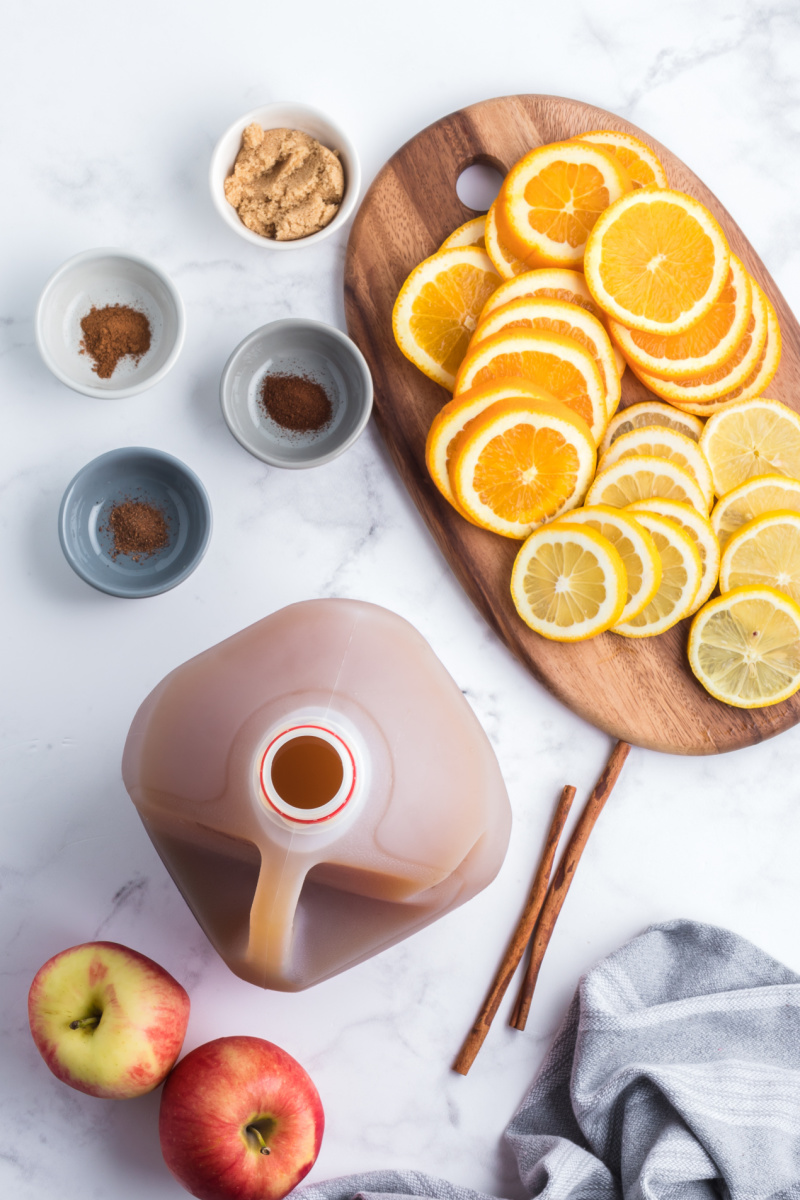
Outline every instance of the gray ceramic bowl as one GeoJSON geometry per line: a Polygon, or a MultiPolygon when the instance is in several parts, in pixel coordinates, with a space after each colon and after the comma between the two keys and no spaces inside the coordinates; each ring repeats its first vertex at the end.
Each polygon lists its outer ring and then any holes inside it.
{"type": "Polygon", "coordinates": [[[320,322],[301,319],[284,319],[264,326],[254,331],[237,346],[224,368],[220,385],[220,398],[223,415],[232,434],[247,451],[270,465],[287,468],[307,468],[331,461],[356,441],[369,419],[373,395],[371,375],[362,354],[351,340],[337,329],[320,322]],[[301,374],[321,384],[332,402],[333,415],[328,425],[319,431],[304,433],[290,432],[279,425],[262,409],[261,392],[267,374],[301,374]]]}
{"type": "Polygon", "coordinates": [[[112,249],[97,249],[81,253],[65,262],[49,279],[38,302],[35,321],[36,343],[43,361],[57,378],[75,391],[101,399],[119,399],[142,392],[162,379],[175,363],[182,347],[185,331],[184,307],[180,296],[170,278],[153,263],[141,257],[112,249]],[[138,362],[123,357],[109,379],[102,379],[93,371],[91,357],[81,353],[81,320],[93,306],[100,308],[115,304],[128,305],[146,313],[151,329],[151,347],[138,362]]]}
{"type": "Polygon", "coordinates": [[[150,448],[134,447],[106,452],[83,467],[70,483],[62,499],[59,515],[59,539],[68,562],[81,578],[99,590],[119,597],[136,598],[155,595],[173,588],[191,574],[204,555],[210,537],[212,521],[210,504],[205,488],[195,473],[173,456],[150,448]],[[169,530],[169,545],[139,559],[121,553],[112,558],[114,539],[107,525],[111,510],[126,499],[146,501],[164,512],[169,530]]]}

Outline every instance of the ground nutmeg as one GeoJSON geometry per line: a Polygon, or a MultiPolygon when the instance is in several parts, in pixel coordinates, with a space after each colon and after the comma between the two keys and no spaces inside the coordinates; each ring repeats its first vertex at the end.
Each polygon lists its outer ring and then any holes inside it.
{"type": "Polygon", "coordinates": [[[151,347],[151,328],[147,315],[127,305],[115,304],[98,308],[94,306],[81,320],[80,324],[83,335],[81,342],[81,352],[89,355],[93,360],[92,370],[103,380],[111,377],[122,358],[131,356],[137,363],[151,347]]]}
{"type": "Polygon", "coordinates": [[[314,432],[323,429],[332,420],[333,408],[330,398],[322,385],[307,376],[298,374],[268,374],[265,378],[261,389],[260,402],[263,412],[283,428],[292,432],[314,432]]]}
{"type": "Polygon", "coordinates": [[[109,553],[113,560],[121,554],[125,554],[137,562],[163,548],[169,544],[169,528],[167,519],[161,509],[145,501],[126,499],[112,508],[109,515],[107,529],[113,537],[113,545],[109,553]]]}

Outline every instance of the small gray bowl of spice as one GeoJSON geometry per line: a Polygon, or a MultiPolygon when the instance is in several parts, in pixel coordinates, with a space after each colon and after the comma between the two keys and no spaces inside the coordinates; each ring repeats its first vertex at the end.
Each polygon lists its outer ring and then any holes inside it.
{"type": "Polygon", "coordinates": [[[256,329],[236,347],[225,366],[220,383],[220,398],[223,416],[232,434],[249,453],[273,466],[300,469],[326,464],[350,447],[360,435],[369,419],[373,396],[371,374],[361,353],[349,337],[325,323],[302,319],[284,319],[256,329]]]}
{"type": "Polygon", "coordinates": [[[175,587],[193,572],[205,553],[211,533],[212,520],[210,503],[204,485],[190,468],[169,454],[151,448],[131,447],[108,452],[91,461],[78,472],[65,491],[60,507],[58,524],[61,547],[71,567],[83,580],[105,593],[130,599],[155,595],[175,587]]]}
{"type": "Polygon", "coordinates": [[[173,366],[181,350],[185,332],[184,308],[180,295],[169,277],[150,261],[112,248],[86,251],[65,262],[47,282],[37,305],[35,324],[36,343],[43,361],[59,380],[80,393],[104,399],[117,399],[137,394],[156,384],[173,366]]]}

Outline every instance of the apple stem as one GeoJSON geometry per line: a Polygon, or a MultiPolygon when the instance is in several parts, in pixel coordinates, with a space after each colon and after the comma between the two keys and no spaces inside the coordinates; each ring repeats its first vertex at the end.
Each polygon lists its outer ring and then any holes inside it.
{"type": "Polygon", "coordinates": [[[69,1027],[74,1030],[86,1028],[93,1028],[98,1025],[100,1018],[97,1016],[92,1016],[81,1019],[77,1019],[71,1022],[69,1027]]]}
{"type": "Polygon", "coordinates": [[[246,1132],[253,1135],[257,1140],[260,1145],[260,1153],[263,1155],[269,1155],[271,1152],[269,1148],[266,1144],[260,1131],[255,1125],[250,1125],[246,1127],[246,1132]]]}

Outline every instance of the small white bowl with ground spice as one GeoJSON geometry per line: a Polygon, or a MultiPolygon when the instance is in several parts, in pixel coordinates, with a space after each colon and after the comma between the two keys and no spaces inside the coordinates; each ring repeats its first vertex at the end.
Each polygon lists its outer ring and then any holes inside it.
{"type": "Polygon", "coordinates": [[[140,598],[162,593],[178,585],[194,571],[205,553],[210,538],[212,522],[210,502],[203,484],[192,470],[177,459],[163,451],[142,447],[131,447],[109,451],[84,466],[72,480],[62,498],[58,520],[59,540],[70,567],[86,582],[107,594],[127,598],[140,598]]]}
{"type": "Polygon", "coordinates": [[[43,361],[57,378],[77,392],[104,399],[118,399],[138,394],[160,381],[173,366],[181,350],[185,333],[185,314],[182,299],[169,277],[149,260],[117,250],[104,248],[83,252],[64,263],[48,281],[37,305],[35,324],[36,343],[43,361]]]}
{"type": "Polygon", "coordinates": [[[360,435],[369,420],[373,397],[372,380],[366,361],[351,339],[334,327],[316,321],[290,318],[273,322],[254,331],[237,346],[225,366],[220,383],[220,400],[224,418],[233,436],[252,455],[273,466],[297,469],[323,465],[344,452],[360,435]]]}
{"type": "Polygon", "coordinates": [[[329,236],[347,222],[357,203],[361,181],[360,163],[352,142],[342,129],[321,112],[308,106],[292,103],[277,103],[256,108],[234,122],[218,141],[211,158],[210,186],[213,203],[227,225],[250,243],[278,251],[310,246],[329,236]]]}

